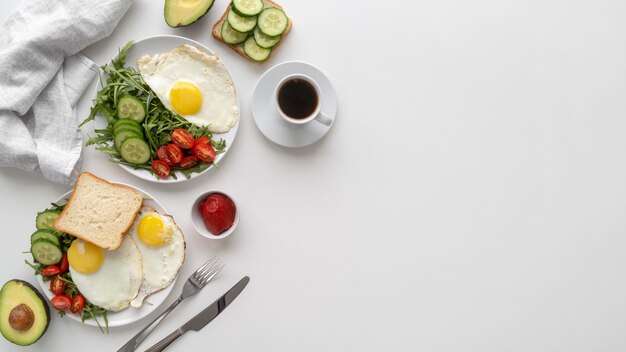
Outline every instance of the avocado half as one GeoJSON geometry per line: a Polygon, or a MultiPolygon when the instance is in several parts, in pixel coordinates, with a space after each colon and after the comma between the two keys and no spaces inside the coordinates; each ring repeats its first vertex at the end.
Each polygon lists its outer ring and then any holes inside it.
{"type": "Polygon", "coordinates": [[[17,345],[26,346],[35,343],[46,332],[50,319],[50,311],[45,299],[34,287],[27,282],[18,279],[14,279],[5,283],[0,290],[0,333],[9,341],[17,345]]]}
{"type": "Polygon", "coordinates": [[[205,15],[214,4],[214,0],[165,0],[164,16],[167,24],[171,27],[178,27],[187,26],[195,22],[205,15]]]}

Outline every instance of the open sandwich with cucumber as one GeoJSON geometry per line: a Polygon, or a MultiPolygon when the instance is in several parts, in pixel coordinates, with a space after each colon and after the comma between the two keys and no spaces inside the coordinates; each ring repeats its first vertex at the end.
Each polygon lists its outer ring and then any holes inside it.
{"type": "Polygon", "coordinates": [[[212,33],[215,38],[228,45],[239,54],[253,62],[265,62],[277,48],[291,29],[292,23],[281,6],[270,0],[233,0],[222,17],[213,27],[212,33]]]}

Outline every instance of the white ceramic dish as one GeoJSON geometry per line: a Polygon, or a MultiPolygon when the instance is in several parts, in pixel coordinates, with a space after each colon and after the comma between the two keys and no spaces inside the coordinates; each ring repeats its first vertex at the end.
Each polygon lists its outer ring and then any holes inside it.
{"type": "MultiPolygon", "coordinates": [[[[213,52],[205,46],[197,42],[187,38],[170,35],[160,35],[143,39],[136,41],[133,47],[128,51],[126,65],[136,69],[136,60],[140,57],[147,54],[152,55],[169,51],[184,44],[192,45],[209,54],[213,54],[213,52]]],[[[177,180],[171,177],[165,179],[161,179],[152,174],[148,170],[137,169],[124,165],[118,165],[122,168],[135,176],[148,181],[159,183],[171,183],[182,182],[188,180],[180,171],[176,171],[177,180]]],[[[226,142],[226,147],[223,153],[216,155],[215,163],[219,164],[225,156],[234,141],[237,134],[239,123],[239,119],[232,129],[225,133],[214,133],[213,138],[217,140],[223,138],[226,142]]],[[[97,128],[106,128],[106,120],[101,116],[95,120],[97,128]]],[[[215,168],[211,166],[199,173],[195,173],[190,176],[190,180],[215,168]]],[[[97,92],[101,89],[100,84],[97,84],[93,97],[97,97],[97,92]]],[[[237,94],[237,105],[239,108],[239,98],[237,94]]],[[[121,46],[126,43],[121,43],[121,46]]]]}
{"type": "Polygon", "coordinates": [[[232,196],[222,191],[216,190],[212,190],[203,193],[197,197],[192,206],[191,211],[191,217],[192,223],[197,232],[202,236],[211,239],[222,239],[228,236],[233,233],[238,224],[240,211],[238,206],[236,202],[232,196]],[[226,231],[218,235],[213,234],[207,229],[205,225],[202,217],[198,208],[202,201],[203,201],[210,195],[216,193],[223,194],[232,200],[235,206],[236,211],[235,215],[235,219],[232,226],[226,231]]]}
{"type": "Polygon", "coordinates": [[[307,63],[301,62],[285,62],[271,68],[263,74],[257,83],[252,100],[252,110],[255,123],[263,135],[273,142],[284,147],[296,148],[308,146],[316,142],[326,135],[336,120],[338,101],[336,93],[330,81],[321,70],[307,63]],[[275,90],[280,81],[291,74],[302,74],[310,77],[316,82],[320,89],[320,96],[321,112],[333,121],[328,127],[314,120],[302,125],[290,124],[281,117],[276,109],[274,101],[275,90]]]}
{"type": "MultiPolygon", "coordinates": [[[[172,283],[162,290],[148,297],[142,306],[139,309],[130,307],[118,312],[108,312],[107,314],[109,327],[123,326],[137,321],[143,318],[159,307],[166,299],[178,278],[177,276],[172,283]]],[[[168,214],[164,207],[152,196],[139,188],[126,184],[121,184],[134,189],[144,196],[144,205],[150,206],[156,209],[160,214],[168,214]]],[[[36,276],[41,289],[49,300],[53,298],[54,294],[49,289],[49,282],[44,283],[40,275],[36,276]]],[[[65,204],[71,195],[71,190],[57,199],[55,203],[60,205],[65,204]]],[[[80,316],[68,312],[65,316],[71,319],[80,322],[80,316]]],[[[96,322],[91,318],[83,323],[92,326],[97,326],[96,322]]],[[[100,324],[104,327],[102,318],[99,317],[100,324]]]]}

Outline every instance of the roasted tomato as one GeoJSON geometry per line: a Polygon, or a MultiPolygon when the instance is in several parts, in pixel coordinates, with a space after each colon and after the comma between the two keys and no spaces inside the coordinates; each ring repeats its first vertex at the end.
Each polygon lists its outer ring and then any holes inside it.
{"type": "Polygon", "coordinates": [[[209,163],[213,162],[216,156],[216,152],[213,147],[209,144],[199,144],[194,147],[194,155],[199,159],[204,162],[209,163]]]}
{"type": "Polygon", "coordinates": [[[180,167],[184,169],[192,168],[193,167],[197,166],[200,162],[200,160],[195,156],[192,155],[184,157],[180,164],[180,167]]]}
{"type": "Polygon", "coordinates": [[[163,161],[167,164],[171,166],[175,165],[169,157],[166,151],[167,147],[165,145],[158,148],[157,153],[158,159],[163,161]]]}
{"type": "Polygon", "coordinates": [[[176,145],[174,144],[167,144],[166,147],[166,153],[169,158],[173,164],[177,165],[178,164],[182,161],[184,155],[182,149],[176,145]]]}
{"type": "Polygon", "coordinates": [[[171,135],[172,142],[178,146],[183,149],[188,149],[192,147],[194,143],[194,139],[192,134],[186,130],[180,128],[174,130],[171,135]]]}
{"type": "Polygon", "coordinates": [[[50,283],[50,291],[56,295],[60,295],[64,293],[66,286],[66,282],[60,279],[59,279],[58,275],[51,278],[50,283]]]}
{"type": "Polygon", "coordinates": [[[61,271],[61,273],[64,273],[68,271],[69,269],[69,264],[68,260],[67,255],[68,254],[64,253],[62,255],[61,263],[60,261],[59,267],[61,271]]]}
{"type": "Polygon", "coordinates": [[[57,275],[61,273],[61,270],[59,266],[55,265],[51,265],[46,267],[41,271],[41,275],[45,277],[49,277],[57,275]]]}
{"type": "Polygon", "coordinates": [[[154,160],[151,165],[151,167],[155,174],[162,178],[166,178],[169,177],[170,173],[170,168],[167,163],[161,160],[154,160]]]}
{"type": "Polygon", "coordinates": [[[77,294],[73,297],[70,310],[73,313],[77,313],[81,310],[82,310],[85,304],[85,299],[81,294],[77,294]]]}
{"type": "Polygon", "coordinates": [[[65,311],[71,308],[72,304],[72,300],[69,296],[62,294],[56,296],[51,299],[51,304],[53,308],[59,311],[65,311]]]}

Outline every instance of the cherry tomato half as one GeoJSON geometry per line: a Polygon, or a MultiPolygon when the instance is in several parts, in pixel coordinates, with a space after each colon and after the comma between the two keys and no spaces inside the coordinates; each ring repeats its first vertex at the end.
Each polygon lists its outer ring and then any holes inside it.
{"type": "Polygon", "coordinates": [[[56,295],[60,295],[64,293],[66,286],[66,282],[65,282],[58,278],[58,275],[51,278],[50,283],[50,291],[56,295]]]}
{"type": "Polygon", "coordinates": [[[59,265],[62,274],[68,271],[69,269],[69,264],[66,253],[64,253],[63,252],[61,261],[59,265]]]}
{"type": "Polygon", "coordinates": [[[167,163],[161,160],[154,160],[151,165],[151,167],[155,174],[162,178],[166,178],[169,177],[170,173],[170,168],[167,163]]]}
{"type": "Polygon", "coordinates": [[[41,275],[45,277],[48,277],[57,275],[61,273],[61,270],[59,266],[55,265],[51,265],[49,266],[48,266],[41,271],[41,275]]]}
{"type": "Polygon", "coordinates": [[[191,152],[195,154],[195,148],[198,146],[196,145],[205,144],[210,144],[210,139],[206,136],[202,136],[195,140],[195,141],[191,150],[191,152]]]}
{"type": "Polygon", "coordinates": [[[195,140],[194,145],[194,146],[200,144],[210,144],[210,139],[206,136],[202,136],[195,140]]]}
{"type": "Polygon", "coordinates": [[[171,166],[176,165],[172,161],[167,154],[166,149],[168,148],[164,145],[160,147],[159,147],[157,151],[157,155],[158,159],[163,161],[167,164],[171,166]]]}
{"type": "Polygon", "coordinates": [[[71,305],[70,310],[73,313],[77,313],[81,310],[82,310],[85,304],[85,299],[81,294],[77,294],[73,297],[71,305]]]}
{"type": "Polygon", "coordinates": [[[71,308],[72,304],[72,300],[69,296],[61,294],[56,296],[51,299],[51,304],[54,309],[61,311],[65,311],[71,308]]]}
{"type": "Polygon", "coordinates": [[[215,158],[216,156],[216,152],[213,147],[209,144],[198,144],[194,149],[194,153],[196,157],[202,161],[207,163],[211,163],[215,158]]]}
{"type": "Polygon", "coordinates": [[[166,147],[166,153],[170,160],[175,164],[179,164],[182,160],[184,155],[182,150],[181,149],[181,148],[174,144],[167,144],[166,147]]]}
{"type": "Polygon", "coordinates": [[[172,142],[178,146],[183,149],[188,149],[192,147],[194,143],[194,139],[192,134],[186,130],[180,128],[174,130],[171,135],[172,142]]]}
{"type": "Polygon", "coordinates": [[[180,164],[180,167],[184,169],[193,168],[191,167],[197,166],[200,162],[200,160],[195,156],[192,155],[184,157],[180,164]]]}

